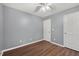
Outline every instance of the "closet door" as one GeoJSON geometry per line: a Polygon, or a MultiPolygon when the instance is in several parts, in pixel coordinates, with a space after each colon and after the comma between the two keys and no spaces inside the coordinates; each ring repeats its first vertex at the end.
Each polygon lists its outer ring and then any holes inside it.
{"type": "Polygon", "coordinates": [[[79,51],[79,12],[73,12],[75,13],[68,14],[64,16],[64,46],[65,46],[72,49],[79,51]]]}

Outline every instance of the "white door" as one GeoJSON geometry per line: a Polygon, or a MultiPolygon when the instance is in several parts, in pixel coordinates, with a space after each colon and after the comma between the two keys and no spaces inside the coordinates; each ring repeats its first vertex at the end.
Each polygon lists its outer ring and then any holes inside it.
{"type": "Polygon", "coordinates": [[[49,19],[45,20],[43,22],[43,36],[44,38],[42,39],[49,41],[51,41],[51,20],[49,19]]]}
{"type": "Polygon", "coordinates": [[[65,46],[72,49],[79,51],[79,12],[74,12],[76,13],[72,13],[64,16],[64,46],[65,46]]]}

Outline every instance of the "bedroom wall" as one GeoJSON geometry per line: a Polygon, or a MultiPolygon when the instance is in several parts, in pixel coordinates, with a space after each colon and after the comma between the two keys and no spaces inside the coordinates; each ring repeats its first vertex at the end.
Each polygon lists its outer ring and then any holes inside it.
{"type": "Polygon", "coordinates": [[[43,35],[42,30],[43,32],[42,27],[42,19],[40,17],[34,16],[30,14],[19,11],[12,8],[11,8],[4,6],[4,12],[5,22],[4,20],[5,26],[5,34],[4,38],[5,36],[4,43],[4,48],[3,49],[11,48],[19,45],[30,43],[34,41],[41,40],[43,35]]]}
{"type": "Polygon", "coordinates": [[[2,47],[3,37],[3,9],[1,3],[0,6],[0,50],[2,50],[2,49],[3,45],[2,47]]]}
{"type": "Polygon", "coordinates": [[[61,13],[57,13],[46,18],[50,18],[52,22],[52,28],[56,31],[53,32],[52,30],[52,37],[51,41],[54,42],[55,42],[62,45],[64,44],[63,41],[64,43],[64,39],[63,35],[64,37],[63,30],[64,30],[63,27],[63,19],[64,21],[63,17],[65,14],[69,14],[70,13],[79,11],[79,6],[73,8],[60,12],[61,13]]]}

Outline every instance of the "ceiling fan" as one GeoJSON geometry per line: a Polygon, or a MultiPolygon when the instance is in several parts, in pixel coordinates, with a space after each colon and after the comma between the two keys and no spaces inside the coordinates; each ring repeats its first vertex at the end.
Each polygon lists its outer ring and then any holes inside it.
{"type": "Polygon", "coordinates": [[[51,11],[56,8],[55,7],[52,3],[38,3],[35,5],[37,5],[35,10],[33,11],[36,12],[37,12],[41,10],[44,12],[50,10],[51,11]]]}

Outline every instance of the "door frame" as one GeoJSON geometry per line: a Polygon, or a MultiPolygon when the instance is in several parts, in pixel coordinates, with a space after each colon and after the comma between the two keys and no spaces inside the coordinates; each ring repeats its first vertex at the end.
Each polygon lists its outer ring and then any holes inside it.
{"type": "Polygon", "coordinates": [[[49,18],[45,20],[44,19],[43,24],[43,40],[50,41],[51,43],[52,35],[52,26],[51,19],[49,18]],[[50,27],[51,28],[50,30],[51,34],[50,32],[50,39],[46,40],[47,39],[44,39],[44,21],[47,21],[46,20],[50,20],[50,24],[51,22],[50,27]]]}

